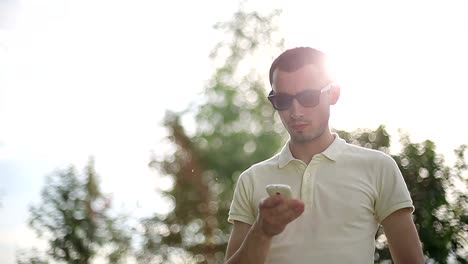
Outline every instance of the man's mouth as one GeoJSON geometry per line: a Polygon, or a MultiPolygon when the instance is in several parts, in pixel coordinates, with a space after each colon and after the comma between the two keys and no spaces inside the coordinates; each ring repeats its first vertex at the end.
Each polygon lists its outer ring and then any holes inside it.
{"type": "Polygon", "coordinates": [[[308,125],[307,123],[299,123],[295,124],[291,124],[291,128],[294,130],[301,131],[305,129],[308,125]]]}

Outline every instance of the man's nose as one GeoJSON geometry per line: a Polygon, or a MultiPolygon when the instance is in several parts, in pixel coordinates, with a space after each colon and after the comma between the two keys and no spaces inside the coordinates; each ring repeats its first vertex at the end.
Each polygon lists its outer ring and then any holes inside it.
{"type": "Polygon", "coordinates": [[[300,118],[302,118],[304,115],[304,107],[298,102],[296,98],[295,97],[292,101],[292,103],[290,109],[289,108],[291,118],[295,119],[300,118]]]}

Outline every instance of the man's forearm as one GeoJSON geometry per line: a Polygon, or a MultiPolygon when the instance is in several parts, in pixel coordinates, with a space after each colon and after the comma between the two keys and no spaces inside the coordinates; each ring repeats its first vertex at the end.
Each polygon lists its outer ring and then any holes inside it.
{"type": "Polygon", "coordinates": [[[265,263],[271,244],[271,238],[267,237],[256,229],[253,225],[239,249],[227,260],[225,264],[260,264],[265,263]]]}

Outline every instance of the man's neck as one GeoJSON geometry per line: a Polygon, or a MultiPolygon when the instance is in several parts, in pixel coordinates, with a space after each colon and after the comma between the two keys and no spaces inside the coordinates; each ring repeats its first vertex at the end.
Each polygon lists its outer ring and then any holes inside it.
{"type": "Polygon", "coordinates": [[[317,138],[311,141],[307,142],[295,142],[291,140],[289,143],[289,147],[292,154],[296,159],[302,160],[305,164],[309,164],[315,154],[321,153],[330,146],[333,141],[334,141],[335,137],[328,129],[324,133],[317,138]]]}

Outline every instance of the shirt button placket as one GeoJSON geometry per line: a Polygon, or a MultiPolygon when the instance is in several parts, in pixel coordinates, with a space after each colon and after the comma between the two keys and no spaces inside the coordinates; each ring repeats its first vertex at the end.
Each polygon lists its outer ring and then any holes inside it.
{"type": "Polygon", "coordinates": [[[304,203],[305,203],[305,207],[311,207],[313,202],[313,192],[315,187],[316,173],[317,170],[320,163],[320,157],[314,157],[305,170],[302,179],[301,194],[301,198],[304,203]]]}
{"type": "Polygon", "coordinates": [[[301,193],[301,197],[306,206],[306,207],[310,207],[312,203],[312,199],[313,181],[313,175],[311,171],[312,168],[309,165],[303,175],[301,193]]]}

